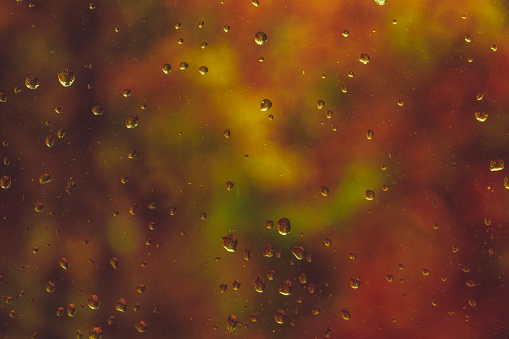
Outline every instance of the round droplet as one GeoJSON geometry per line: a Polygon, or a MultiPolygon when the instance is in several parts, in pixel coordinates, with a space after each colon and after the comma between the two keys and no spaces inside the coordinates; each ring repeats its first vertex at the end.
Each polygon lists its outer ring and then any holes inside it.
{"type": "Polygon", "coordinates": [[[111,266],[115,269],[117,269],[119,264],[119,260],[117,258],[113,257],[109,260],[111,266]]]}
{"type": "Polygon", "coordinates": [[[229,235],[222,238],[223,247],[229,252],[235,252],[237,247],[237,238],[232,234],[229,235]]]}
{"type": "Polygon", "coordinates": [[[178,29],[182,26],[181,23],[176,23],[174,27],[176,28],[174,29],[178,29]]]}
{"type": "Polygon", "coordinates": [[[58,79],[62,86],[67,87],[71,86],[73,83],[75,79],[75,75],[74,72],[68,69],[65,69],[58,73],[58,79]]]}
{"type": "Polygon", "coordinates": [[[123,92],[123,96],[125,97],[129,97],[131,94],[131,90],[129,89],[125,89],[123,92]]]}
{"type": "Polygon", "coordinates": [[[265,111],[269,110],[272,106],[272,104],[271,100],[267,99],[262,99],[260,107],[261,111],[265,111]]]}
{"type": "Polygon", "coordinates": [[[200,219],[202,220],[206,220],[207,216],[208,215],[204,212],[203,211],[200,215],[200,219]]]}
{"type": "Polygon", "coordinates": [[[366,53],[362,53],[359,58],[359,61],[364,64],[365,64],[369,63],[370,59],[369,55],[366,53]]]}
{"type": "Polygon", "coordinates": [[[504,163],[503,159],[499,158],[493,158],[490,163],[490,171],[499,171],[504,169],[504,163]]]}
{"type": "Polygon", "coordinates": [[[226,186],[227,190],[231,190],[234,186],[235,185],[231,182],[229,180],[226,184],[226,186]]]}
{"type": "Polygon", "coordinates": [[[142,333],[146,331],[148,327],[146,322],[144,321],[138,321],[140,322],[136,323],[135,327],[138,332],[142,333]]]}
{"type": "Polygon", "coordinates": [[[103,107],[101,105],[97,105],[92,108],[92,111],[95,116],[96,115],[102,115],[103,113],[103,107]]]}
{"type": "Polygon", "coordinates": [[[201,45],[201,48],[204,49],[208,46],[208,43],[207,42],[203,42],[201,45]]]}
{"type": "Polygon", "coordinates": [[[219,289],[221,293],[225,293],[227,289],[228,285],[224,283],[220,285],[219,288],[219,289]]]}
{"type": "Polygon", "coordinates": [[[374,134],[373,130],[369,130],[366,132],[366,136],[368,140],[371,140],[374,134]]]}
{"type": "Polygon", "coordinates": [[[278,230],[278,232],[282,235],[287,235],[290,231],[291,230],[290,221],[288,218],[284,218],[284,217],[280,219],[277,224],[278,230]]]}
{"type": "Polygon", "coordinates": [[[379,5],[385,5],[387,2],[387,0],[375,0],[375,2],[379,5]]]}
{"type": "Polygon", "coordinates": [[[223,29],[224,29],[225,32],[229,32],[230,30],[230,26],[228,25],[224,25],[223,29]]]}
{"type": "Polygon", "coordinates": [[[54,139],[53,135],[48,135],[45,139],[45,143],[49,148],[50,146],[50,148],[54,146],[55,139],[54,139]]]}
{"type": "Polygon", "coordinates": [[[49,281],[46,285],[46,290],[48,293],[52,293],[56,290],[56,286],[54,282],[53,281],[49,281]]]}
{"type": "Polygon", "coordinates": [[[357,278],[356,277],[352,277],[350,281],[350,284],[351,288],[356,289],[358,289],[360,286],[361,281],[357,278]]]}
{"type": "Polygon", "coordinates": [[[184,39],[182,38],[180,38],[177,40],[178,44],[183,44],[184,43],[184,39]]]}
{"type": "Polygon", "coordinates": [[[0,187],[4,188],[2,189],[7,189],[11,187],[11,180],[9,176],[4,176],[0,178],[0,187]]]}
{"type": "Polygon", "coordinates": [[[0,102],[6,102],[7,100],[7,94],[4,92],[0,92],[0,102]]]}
{"type": "Polygon", "coordinates": [[[267,279],[273,281],[275,277],[276,273],[274,270],[271,270],[267,272],[267,279]]]}
{"type": "Polygon", "coordinates": [[[345,320],[350,320],[351,316],[347,308],[343,308],[345,309],[342,309],[342,318],[345,320]]]}
{"type": "Polygon", "coordinates": [[[252,0],[252,4],[256,7],[260,6],[259,5],[259,1],[257,0],[252,0]]]}
{"type": "Polygon", "coordinates": [[[76,307],[74,303],[72,303],[67,306],[67,315],[71,317],[74,317],[76,313],[76,307]]]}
{"type": "Polygon", "coordinates": [[[246,261],[250,260],[250,251],[249,249],[245,249],[244,252],[244,258],[246,261]]]}
{"type": "Polygon", "coordinates": [[[162,70],[164,74],[169,74],[171,71],[171,65],[169,64],[165,64],[162,66],[162,70]]]}
{"type": "Polygon", "coordinates": [[[330,247],[330,246],[332,242],[332,240],[328,238],[326,238],[324,244],[326,245],[324,246],[330,247]]]}
{"type": "Polygon", "coordinates": [[[127,155],[129,159],[134,159],[136,156],[136,150],[130,150],[127,155]]]}
{"type": "Polygon", "coordinates": [[[487,113],[484,111],[476,111],[474,114],[476,119],[481,122],[485,122],[486,121],[488,117],[488,113],[487,113]]]}
{"type": "Polygon", "coordinates": [[[318,109],[322,109],[324,107],[325,103],[323,100],[318,100],[317,103],[317,107],[318,109]]]}
{"type": "Polygon", "coordinates": [[[179,69],[182,70],[183,70],[187,69],[189,65],[188,64],[187,62],[181,62],[179,65],[179,69]]]}
{"type": "Polygon", "coordinates": [[[491,50],[495,52],[499,49],[498,48],[496,44],[492,44],[491,46],[491,50]]]}
{"type": "Polygon", "coordinates": [[[324,197],[328,196],[329,192],[329,191],[328,187],[324,186],[321,189],[321,193],[324,197]]]}
{"type": "Polygon", "coordinates": [[[330,117],[331,119],[333,115],[333,111],[332,110],[328,110],[326,114],[326,118],[330,119],[330,117]]]}
{"type": "Polygon", "coordinates": [[[138,121],[139,119],[137,115],[129,115],[126,119],[126,127],[130,129],[134,128],[138,125],[138,121]]]}
{"type": "Polygon", "coordinates": [[[145,291],[145,285],[141,284],[142,285],[138,285],[136,289],[137,292],[141,294],[142,293],[145,291]]]}
{"type": "Polygon", "coordinates": [[[346,85],[342,85],[341,91],[344,93],[347,93],[348,91],[348,89],[346,85]]]}
{"type": "Polygon", "coordinates": [[[94,309],[99,309],[100,305],[99,297],[96,295],[91,295],[88,299],[88,304],[89,308],[94,309]]]}
{"type": "Polygon", "coordinates": [[[25,84],[27,88],[32,89],[36,89],[38,86],[39,88],[40,83],[38,78],[34,76],[28,76],[25,81],[25,84]]]}
{"type": "Polygon", "coordinates": [[[203,66],[199,67],[199,70],[200,74],[204,75],[208,73],[208,68],[206,66],[203,66]]]}
{"type": "Polygon", "coordinates": [[[34,208],[35,211],[39,213],[43,211],[44,209],[44,204],[39,202],[37,202],[34,208]]]}
{"type": "Polygon", "coordinates": [[[373,200],[375,196],[375,193],[371,190],[366,190],[364,195],[367,201],[368,200],[373,200]]]}
{"type": "Polygon", "coordinates": [[[259,45],[263,45],[265,44],[267,40],[267,36],[266,33],[262,32],[257,32],[255,35],[255,42],[259,45]]]}
{"type": "Polygon", "coordinates": [[[422,273],[425,277],[426,276],[430,274],[430,271],[427,269],[425,267],[422,271],[422,273]]]}
{"type": "Polygon", "coordinates": [[[284,323],[286,316],[286,312],[282,309],[277,309],[274,316],[275,320],[278,324],[284,324],[284,323]]]}
{"type": "Polygon", "coordinates": [[[263,293],[266,287],[266,284],[264,278],[258,276],[255,282],[255,291],[259,293],[263,293]]]}
{"type": "Polygon", "coordinates": [[[291,281],[287,280],[282,280],[284,281],[281,281],[278,291],[281,294],[286,296],[291,294],[292,286],[292,285],[291,281]]]}
{"type": "Polygon", "coordinates": [[[235,280],[232,285],[233,290],[239,290],[239,289],[241,285],[240,281],[236,280],[235,280]]]}
{"type": "Polygon", "coordinates": [[[348,30],[344,30],[342,33],[342,34],[344,37],[348,37],[349,35],[349,31],[348,30]]]}

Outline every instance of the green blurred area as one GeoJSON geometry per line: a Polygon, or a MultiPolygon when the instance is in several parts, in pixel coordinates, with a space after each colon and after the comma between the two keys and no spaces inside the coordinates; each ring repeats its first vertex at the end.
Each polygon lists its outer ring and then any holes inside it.
{"type": "Polygon", "coordinates": [[[508,170],[490,171],[490,161],[508,158],[508,5],[500,1],[389,1],[382,7],[374,1],[291,1],[259,0],[257,7],[250,1],[124,1],[87,3],[79,1],[7,1],[0,12],[0,99],[1,178],[12,185],[0,191],[0,338],[72,338],[81,330],[86,339],[93,328],[100,327],[104,338],[222,338],[236,335],[245,338],[321,338],[330,329],[337,338],[501,338],[509,335],[506,297],[509,184],[508,170]],[[77,76],[72,86],[62,87],[56,75],[67,68],[77,76]],[[221,238],[231,234],[238,239],[236,252],[225,251],[221,238]],[[291,232],[285,236],[278,233],[277,222],[284,217],[291,220],[291,232]],[[76,316],[57,316],[57,308],[76,304],[76,316]],[[289,280],[294,288],[288,297],[277,292],[282,280],[289,280]],[[282,251],[280,258],[263,256],[267,243],[282,251]],[[37,76],[41,85],[33,91],[23,84],[28,76],[37,76]],[[267,286],[263,294],[255,291],[256,277],[263,277],[267,286]],[[128,300],[127,312],[118,312],[114,305],[121,298],[128,300]],[[102,306],[92,310],[87,304],[90,296],[97,295],[102,306]],[[255,33],[264,31],[269,37],[264,45],[255,43],[255,33]],[[235,315],[240,323],[228,334],[228,315],[235,315]],[[125,128],[128,115],[140,117],[136,128],[125,128]],[[307,255],[300,261],[291,252],[302,245],[307,255]],[[287,313],[283,325],[273,317],[279,308],[287,313]],[[270,110],[260,110],[264,98],[273,102],[270,110]],[[49,173],[53,181],[41,185],[38,178],[49,173]],[[148,325],[145,334],[136,330],[142,320],[148,325]],[[476,120],[476,112],[486,112],[487,121],[476,120]],[[44,141],[49,134],[56,137],[51,148],[44,141]],[[103,115],[92,114],[95,105],[103,106],[103,115]],[[63,257],[70,261],[66,271],[58,263],[63,257]],[[46,292],[48,281],[57,285],[54,293],[46,292]],[[353,277],[360,281],[359,289],[350,287],[353,277]],[[359,62],[363,53],[369,54],[369,63],[359,62]],[[162,72],[163,64],[171,64],[171,73],[162,72]],[[238,291],[232,289],[235,279],[242,283],[238,291]],[[244,250],[250,250],[250,260],[244,260],[244,250]],[[118,259],[118,268],[111,266],[112,257],[118,259]],[[41,212],[34,211],[37,203],[44,204],[41,212]],[[208,68],[206,75],[199,72],[201,65],[208,68]],[[273,282],[266,274],[275,270],[273,282]],[[229,285],[223,294],[219,285],[229,285]]]}

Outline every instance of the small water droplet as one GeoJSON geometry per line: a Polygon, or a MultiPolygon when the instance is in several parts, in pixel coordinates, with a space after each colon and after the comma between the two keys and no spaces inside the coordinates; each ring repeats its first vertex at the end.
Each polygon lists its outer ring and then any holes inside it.
{"type": "Polygon", "coordinates": [[[280,324],[284,324],[284,323],[286,316],[286,312],[282,309],[277,309],[274,316],[276,323],[280,324]]]}
{"type": "Polygon", "coordinates": [[[258,314],[253,314],[250,316],[250,320],[253,322],[258,322],[258,318],[259,318],[258,314]]]}
{"type": "Polygon", "coordinates": [[[422,273],[425,277],[426,276],[430,274],[430,271],[427,269],[425,267],[422,271],[422,273]]]}
{"type": "Polygon", "coordinates": [[[342,34],[344,37],[348,37],[349,35],[349,31],[348,30],[344,30],[342,33],[342,34]]]}
{"type": "Polygon", "coordinates": [[[183,44],[184,43],[184,39],[182,38],[178,38],[177,43],[179,44],[183,44]]]}
{"type": "Polygon", "coordinates": [[[332,240],[328,238],[325,238],[324,244],[326,245],[324,246],[330,247],[330,246],[332,242],[332,240]]]}
{"type": "Polygon", "coordinates": [[[47,136],[46,136],[45,140],[45,144],[49,147],[50,147],[50,148],[54,146],[55,138],[51,134],[47,136]]]}
{"type": "Polygon", "coordinates": [[[122,312],[126,312],[127,310],[127,302],[124,298],[120,298],[120,299],[116,301],[115,308],[118,311],[122,312]]]}
{"type": "Polygon", "coordinates": [[[179,69],[182,70],[183,70],[187,69],[189,65],[188,64],[187,62],[181,62],[179,65],[179,69]]]}
{"type": "Polygon", "coordinates": [[[9,176],[4,176],[0,178],[0,187],[4,188],[2,189],[7,189],[11,187],[11,184],[12,182],[9,176]]]}
{"type": "Polygon", "coordinates": [[[357,278],[356,277],[352,277],[350,280],[350,284],[351,288],[356,289],[358,289],[360,286],[361,281],[357,278]]]}
{"type": "Polygon", "coordinates": [[[208,68],[206,66],[203,66],[199,67],[199,70],[200,74],[204,75],[208,73],[208,68]]]}
{"type": "Polygon", "coordinates": [[[284,281],[281,281],[278,291],[281,294],[287,296],[291,294],[292,289],[292,285],[291,281],[287,280],[282,280],[284,281]]]}
{"type": "Polygon", "coordinates": [[[73,83],[75,79],[75,75],[74,72],[68,69],[65,69],[58,73],[58,79],[62,86],[67,87],[71,86],[73,83]]]}
{"type": "Polygon", "coordinates": [[[269,242],[270,243],[267,243],[266,247],[263,252],[263,256],[266,257],[273,257],[275,249],[274,245],[273,244],[269,242]]]}
{"type": "Polygon", "coordinates": [[[224,25],[223,28],[224,32],[229,32],[230,30],[230,26],[228,25],[224,25]]]}
{"type": "Polygon", "coordinates": [[[503,159],[499,158],[493,158],[490,163],[490,171],[499,171],[504,169],[504,163],[503,159]]]}
{"type": "Polygon", "coordinates": [[[481,122],[485,122],[487,120],[488,116],[488,114],[484,111],[476,111],[474,114],[476,119],[481,122]]]}
{"type": "Polygon", "coordinates": [[[25,84],[27,88],[31,89],[35,89],[39,87],[40,83],[38,78],[34,76],[28,76],[25,81],[25,84]]]}
{"type": "Polygon", "coordinates": [[[232,287],[234,291],[239,290],[239,289],[241,285],[240,281],[236,280],[234,281],[232,287]]]}
{"type": "Polygon", "coordinates": [[[313,307],[311,311],[313,315],[318,315],[320,312],[320,307],[317,305],[313,306],[313,307]]]}
{"type": "Polygon", "coordinates": [[[371,190],[366,190],[364,195],[367,201],[368,200],[373,200],[375,197],[375,193],[371,190]]]}
{"type": "Polygon", "coordinates": [[[128,97],[131,95],[131,90],[129,89],[125,89],[123,92],[123,96],[127,98],[128,97]]]}
{"type": "Polygon", "coordinates": [[[164,74],[169,74],[171,71],[171,65],[169,64],[165,64],[162,66],[162,70],[164,74]]]}
{"type": "Polygon", "coordinates": [[[0,92],[0,102],[4,102],[4,104],[7,100],[7,94],[4,92],[0,92]]]}
{"type": "Polygon", "coordinates": [[[88,299],[87,301],[89,308],[94,309],[99,309],[100,305],[100,301],[98,296],[96,295],[91,295],[88,299]]]}
{"type": "Polygon", "coordinates": [[[201,45],[201,48],[204,49],[208,46],[208,43],[207,42],[203,42],[201,45]]]}
{"type": "Polygon", "coordinates": [[[255,291],[259,293],[263,293],[266,287],[266,285],[265,281],[263,277],[257,277],[256,281],[255,282],[255,291]]]}
{"type": "Polygon", "coordinates": [[[387,0],[375,0],[375,2],[379,5],[385,5],[387,2],[387,0]]]}
{"type": "Polygon", "coordinates": [[[252,0],[252,4],[256,7],[260,6],[259,5],[259,1],[257,0],[252,0]]]}
{"type": "Polygon", "coordinates": [[[245,249],[244,252],[244,258],[246,261],[250,260],[250,251],[249,249],[245,249]]]}
{"type": "Polygon", "coordinates": [[[259,45],[263,45],[265,44],[267,40],[267,36],[266,33],[262,32],[257,32],[255,35],[255,42],[259,45]]]}
{"type": "Polygon", "coordinates": [[[142,333],[146,331],[148,327],[146,322],[144,321],[140,321],[136,323],[135,327],[138,332],[142,333]]]}
{"type": "Polygon", "coordinates": [[[317,107],[318,109],[322,109],[324,107],[325,103],[323,100],[318,100],[317,103],[317,107]]]}
{"type": "Polygon", "coordinates": [[[72,303],[67,306],[67,315],[70,317],[74,317],[76,313],[76,308],[75,304],[72,303]]]}
{"type": "Polygon", "coordinates": [[[54,282],[53,281],[49,281],[46,285],[46,290],[48,293],[52,293],[56,290],[56,286],[54,282]]]}
{"type": "Polygon", "coordinates": [[[92,113],[95,115],[102,115],[103,113],[103,107],[100,105],[94,105],[96,106],[92,107],[92,113]]]}
{"type": "Polygon", "coordinates": [[[305,249],[303,247],[299,246],[295,246],[292,250],[292,252],[294,255],[298,260],[302,260],[305,256],[305,249]]]}
{"type": "Polygon", "coordinates": [[[290,231],[291,230],[290,221],[288,218],[281,218],[278,222],[277,224],[278,228],[278,232],[282,235],[287,235],[290,231]]]}
{"type": "Polygon", "coordinates": [[[467,43],[471,42],[471,37],[468,35],[465,36],[465,40],[467,43]]]}
{"type": "Polygon", "coordinates": [[[126,119],[126,127],[130,129],[134,128],[138,125],[138,121],[139,119],[137,115],[129,115],[126,119]]]}
{"type": "Polygon", "coordinates": [[[182,24],[180,23],[176,23],[174,27],[176,28],[174,29],[178,29],[181,28],[182,24]]]}
{"type": "Polygon", "coordinates": [[[371,140],[372,139],[374,135],[374,131],[373,130],[369,130],[366,132],[366,136],[368,140],[371,140]]]}
{"type": "Polygon", "coordinates": [[[135,215],[137,211],[138,207],[137,204],[133,203],[129,206],[129,212],[131,215],[135,215]]]}
{"type": "Polygon", "coordinates": [[[359,61],[364,64],[365,64],[369,63],[370,59],[369,55],[366,53],[362,53],[359,58],[359,61]]]}
{"type": "Polygon", "coordinates": [[[499,49],[498,48],[496,44],[492,44],[491,46],[491,50],[495,52],[499,49]]]}
{"type": "Polygon", "coordinates": [[[118,267],[119,261],[117,258],[113,257],[109,260],[111,266],[115,269],[119,268],[118,267]]]}
{"type": "Polygon", "coordinates": [[[62,138],[65,136],[65,132],[64,128],[61,128],[57,130],[57,137],[61,139],[62,138]]]}
{"type": "Polygon", "coordinates": [[[38,212],[38,213],[43,211],[44,209],[44,204],[39,202],[37,202],[34,208],[35,211],[38,212]]]}
{"type": "Polygon", "coordinates": [[[223,247],[229,252],[235,252],[237,247],[237,238],[232,234],[229,235],[222,238],[223,247]]]}
{"type": "Polygon", "coordinates": [[[329,192],[329,191],[328,187],[324,186],[321,189],[321,193],[324,197],[328,196],[329,192]]]}
{"type": "Polygon", "coordinates": [[[350,320],[351,318],[350,312],[349,312],[347,308],[343,308],[345,309],[342,309],[342,318],[345,320],[350,320]]]}
{"type": "Polygon", "coordinates": [[[267,99],[263,99],[261,102],[260,107],[261,111],[265,111],[269,110],[272,106],[272,104],[271,100],[267,99]]]}
{"type": "Polygon", "coordinates": [[[69,268],[69,263],[68,259],[64,257],[59,260],[59,264],[64,270],[68,270],[69,268]]]}

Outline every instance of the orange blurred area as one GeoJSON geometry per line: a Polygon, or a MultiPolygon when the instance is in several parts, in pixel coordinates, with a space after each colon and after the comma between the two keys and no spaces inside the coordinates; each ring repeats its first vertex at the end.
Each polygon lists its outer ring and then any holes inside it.
{"type": "Polygon", "coordinates": [[[509,5],[502,1],[405,1],[399,0],[323,1],[221,0],[207,1],[126,1],[106,2],[5,0],[0,13],[0,231],[0,338],[306,338],[509,338],[505,259],[509,254],[509,174],[503,163],[508,160],[508,81],[509,5]]]}

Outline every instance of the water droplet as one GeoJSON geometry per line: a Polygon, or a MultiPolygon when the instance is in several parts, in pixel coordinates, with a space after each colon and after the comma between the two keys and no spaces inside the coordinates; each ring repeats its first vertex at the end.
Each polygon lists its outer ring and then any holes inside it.
{"type": "Polygon", "coordinates": [[[393,274],[388,274],[390,275],[386,275],[386,278],[388,282],[393,282],[394,276],[393,274]]]}
{"type": "Polygon", "coordinates": [[[267,35],[263,32],[257,32],[255,35],[255,42],[259,45],[264,45],[266,43],[267,39],[267,35]]]}
{"type": "Polygon", "coordinates": [[[318,305],[314,305],[316,306],[313,306],[312,311],[311,311],[313,315],[318,315],[320,312],[320,307],[318,305]]]}
{"type": "Polygon", "coordinates": [[[281,218],[278,222],[277,224],[278,228],[278,232],[282,235],[287,235],[290,231],[291,230],[290,221],[288,218],[281,218]]]}
{"type": "Polygon", "coordinates": [[[374,134],[374,131],[373,130],[369,130],[366,132],[366,136],[368,140],[371,140],[374,134]]]}
{"type": "Polygon", "coordinates": [[[58,73],[58,79],[62,86],[67,87],[71,86],[73,83],[75,79],[75,75],[74,72],[68,69],[65,69],[58,73]]]}
{"type": "Polygon", "coordinates": [[[326,118],[330,119],[330,117],[331,119],[333,115],[333,111],[332,110],[328,110],[326,114],[326,118]]]}
{"type": "Polygon", "coordinates": [[[136,156],[136,150],[130,150],[127,155],[128,158],[130,159],[134,159],[136,156]]]}
{"type": "Polygon", "coordinates": [[[229,138],[231,134],[230,130],[228,129],[226,129],[223,134],[225,138],[229,138]]]}
{"type": "Polygon", "coordinates": [[[137,312],[140,308],[140,304],[139,303],[135,303],[133,306],[133,311],[137,312]]]}
{"type": "Polygon", "coordinates": [[[38,78],[34,76],[28,76],[25,81],[25,84],[27,88],[31,89],[35,89],[39,87],[40,83],[38,78]]]}
{"type": "Polygon", "coordinates": [[[287,280],[282,280],[284,281],[281,281],[278,291],[281,294],[287,296],[291,294],[292,286],[292,285],[291,281],[287,280]]]}
{"type": "Polygon", "coordinates": [[[164,64],[162,67],[162,72],[163,70],[164,74],[169,74],[171,71],[171,65],[169,64],[164,64]]]}
{"type": "Polygon", "coordinates": [[[229,252],[235,252],[237,247],[237,238],[232,234],[231,234],[228,236],[222,237],[223,247],[229,252]]]}
{"type": "Polygon", "coordinates": [[[141,294],[142,293],[144,292],[146,287],[144,286],[146,285],[140,284],[142,285],[138,285],[136,289],[137,292],[141,294]]]}
{"type": "Polygon", "coordinates": [[[0,178],[0,187],[4,188],[2,189],[7,189],[11,187],[11,184],[12,182],[9,176],[4,176],[0,178]]]}
{"type": "Polygon", "coordinates": [[[188,64],[187,62],[181,62],[179,65],[179,69],[182,70],[183,70],[187,69],[189,65],[188,64]]]}
{"type": "Polygon", "coordinates": [[[484,93],[479,93],[478,95],[477,93],[476,99],[477,101],[481,101],[484,97],[484,93]]]}
{"type": "Polygon", "coordinates": [[[329,192],[329,191],[328,187],[324,186],[321,189],[321,193],[324,197],[328,196],[329,192]]]}
{"type": "Polygon", "coordinates": [[[59,317],[64,315],[65,311],[66,310],[62,307],[59,307],[56,312],[56,315],[59,316],[59,317]]]}
{"type": "Polygon", "coordinates": [[[273,257],[275,249],[274,245],[273,244],[269,242],[270,243],[267,243],[266,247],[263,252],[263,256],[266,257],[273,257]]]}
{"type": "Polygon", "coordinates": [[[44,209],[44,205],[43,203],[37,202],[34,209],[37,212],[42,212],[44,209]]]}
{"type": "Polygon", "coordinates": [[[504,186],[507,189],[509,189],[509,176],[505,176],[503,180],[504,186]]]}
{"type": "Polygon", "coordinates": [[[123,96],[127,98],[128,97],[131,95],[131,90],[129,89],[125,89],[123,92],[123,96]]]}
{"type": "Polygon", "coordinates": [[[470,298],[469,300],[468,298],[468,303],[471,307],[475,307],[477,304],[476,300],[474,298],[470,298]]]}
{"type": "Polygon", "coordinates": [[[260,107],[261,111],[265,111],[269,110],[272,106],[272,104],[271,100],[267,99],[262,99],[260,107]]]}
{"type": "Polygon", "coordinates": [[[95,327],[91,329],[89,333],[89,339],[101,339],[102,337],[103,331],[101,327],[95,327]]]}
{"type": "Polygon", "coordinates": [[[227,323],[227,328],[228,332],[230,332],[234,331],[237,326],[238,322],[238,321],[237,317],[234,315],[232,314],[228,316],[227,323]]]}
{"type": "Polygon", "coordinates": [[[364,195],[367,201],[368,200],[373,200],[375,197],[375,193],[371,190],[366,190],[364,195]]]}
{"type": "Polygon", "coordinates": [[[226,186],[227,190],[231,190],[234,186],[235,185],[231,182],[229,180],[226,184],[226,186]]]}
{"type": "Polygon", "coordinates": [[[74,317],[76,313],[76,308],[75,304],[72,303],[67,306],[67,315],[70,317],[74,317]]]}
{"type": "Polygon", "coordinates": [[[344,30],[342,33],[342,34],[344,37],[348,37],[349,35],[349,31],[348,30],[344,30]]]}
{"type": "Polygon", "coordinates": [[[136,323],[135,327],[138,332],[142,333],[146,331],[148,327],[146,322],[144,321],[138,321],[140,322],[136,323]]]}
{"type": "Polygon", "coordinates": [[[124,298],[120,298],[120,299],[116,301],[115,308],[118,311],[122,312],[126,312],[127,310],[127,302],[124,298]]]}
{"type": "Polygon", "coordinates": [[[357,278],[356,277],[352,277],[350,281],[350,284],[351,288],[356,289],[358,289],[360,286],[361,281],[357,278]]]}
{"type": "Polygon", "coordinates": [[[256,7],[260,6],[259,5],[259,1],[257,0],[252,0],[252,4],[256,7]]]}
{"type": "Polygon", "coordinates": [[[176,23],[174,27],[176,28],[174,29],[178,29],[181,28],[182,24],[180,23],[176,23]]]}
{"type": "Polygon", "coordinates": [[[327,338],[329,338],[332,334],[332,330],[329,328],[327,328],[327,329],[324,336],[327,338]]]}
{"type": "Polygon", "coordinates": [[[343,308],[345,309],[342,309],[342,318],[345,320],[350,320],[351,318],[351,316],[347,308],[343,308]]]}
{"type": "Polygon", "coordinates": [[[317,103],[317,107],[318,109],[322,109],[324,107],[325,103],[323,100],[318,100],[317,103]]]}
{"type": "Polygon", "coordinates": [[[101,105],[97,105],[92,108],[92,111],[95,116],[96,115],[102,115],[103,113],[103,107],[101,105]]]}
{"type": "Polygon", "coordinates": [[[284,323],[286,316],[286,312],[282,309],[277,309],[275,313],[274,320],[275,318],[276,323],[280,324],[284,324],[284,323]]]}
{"type": "Polygon", "coordinates": [[[422,271],[422,273],[425,277],[426,276],[430,274],[430,271],[427,269],[425,267],[422,271]]]}
{"type": "Polygon", "coordinates": [[[220,285],[219,288],[219,289],[221,293],[225,293],[227,289],[228,285],[224,283],[220,285]]]}
{"type": "Polygon", "coordinates": [[[503,159],[499,158],[493,158],[490,163],[490,171],[499,171],[504,169],[504,163],[503,159]]]}
{"type": "Polygon", "coordinates": [[[94,309],[99,309],[100,305],[100,301],[98,296],[96,295],[91,295],[88,299],[87,301],[89,308],[94,309]]]}
{"type": "Polygon", "coordinates": [[[465,40],[467,43],[471,42],[471,37],[468,35],[465,36],[465,40]]]}
{"type": "Polygon", "coordinates": [[[65,136],[65,132],[64,128],[61,128],[57,130],[57,137],[61,139],[62,138],[65,136]]]}
{"type": "Polygon", "coordinates": [[[208,68],[206,66],[203,66],[199,67],[199,70],[200,74],[204,75],[208,73],[208,68]]]}
{"type": "Polygon", "coordinates": [[[63,269],[68,270],[69,268],[69,263],[68,259],[64,257],[59,260],[59,264],[63,269]]]}
{"type": "Polygon", "coordinates": [[[324,241],[325,246],[330,247],[330,246],[332,242],[332,240],[328,238],[325,238],[325,243],[324,241]]]}
{"type": "Polygon", "coordinates": [[[51,134],[47,136],[46,136],[45,140],[45,144],[49,147],[50,147],[50,148],[54,146],[55,138],[51,134]]]}
{"type": "Polygon", "coordinates": [[[348,89],[346,85],[342,85],[341,91],[344,93],[347,93],[348,91],[348,89]]]}
{"type": "Polygon", "coordinates": [[[207,216],[208,215],[204,212],[203,211],[200,215],[200,219],[202,220],[206,220],[207,216]]]}
{"type": "Polygon", "coordinates": [[[255,291],[259,293],[263,293],[266,287],[266,284],[264,278],[258,276],[255,282],[255,291]]]}
{"type": "Polygon", "coordinates": [[[113,257],[109,260],[111,266],[115,269],[119,268],[118,267],[119,261],[117,258],[113,257]]]}
{"type": "Polygon", "coordinates": [[[292,250],[292,252],[294,255],[298,260],[302,260],[304,258],[305,254],[305,249],[303,247],[299,246],[295,246],[292,250]]]}
{"type": "Polygon", "coordinates": [[[201,45],[201,48],[204,49],[208,46],[208,43],[207,42],[203,42],[201,45]]]}
{"type": "Polygon", "coordinates": [[[121,180],[120,178],[121,183],[126,184],[128,181],[128,176],[124,174],[121,178],[121,180]]]}
{"type": "Polygon", "coordinates": [[[224,32],[229,32],[230,30],[230,26],[228,25],[224,25],[223,28],[224,32]]]}
{"type": "Polygon", "coordinates": [[[7,100],[7,94],[3,92],[0,92],[0,102],[6,102],[7,100]]]}
{"type": "Polygon", "coordinates": [[[253,322],[258,322],[258,318],[259,318],[258,314],[253,314],[250,316],[250,320],[253,322]]]}
{"type": "Polygon", "coordinates": [[[53,281],[49,281],[46,285],[46,290],[48,293],[52,293],[56,290],[56,286],[54,282],[53,281]]]}
{"type": "Polygon", "coordinates": [[[365,64],[369,63],[370,59],[369,55],[366,53],[362,53],[359,58],[359,61],[364,64],[365,64]]]}
{"type": "Polygon", "coordinates": [[[184,43],[184,39],[182,38],[178,38],[177,43],[179,44],[183,44],[184,43]]]}
{"type": "Polygon", "coordinates": [[[385,5],[387,2],[387,0],[375,0],[375,2],[379,5],[385,5]]]}
{"type": "Polygon", "coordinates": [[[37,247],[33,247],[32,252],[32,253],[36,254],[39,250],[39,248],[37,247]]]}
{"type": "Polygon", "coordinates": [[[110,316],[107,321],[108,325],[110,325],[110,326],[114,324],[116,319],[116,317],[114,316],[110,316]]]}
{"type": "Polygon", "coordinates": [[[488,116],[488,114],[484,111],[477,111],[473,114],[475,114],[475,117],[478,121],[483,122],[487,120],[488,116]]]}
{"type": "Polygon", "coordinates": [[[240,281],[236,280],[233,283],[232,287],[235,291],[239,289],[241,285],[240,281]]]}
{"type": "Polygon", "coordinates": [[[134,128],[138,125],[138,121],[139,119],[137,115],[129,115],[126,119],[126,127],[130,129],[134,128]]]}
{"type": "Polygon", "coordinates": [[[491,46],[491,50],[495,52],[499,49],[498,48],[496,44],[492,44],[491,46]]]}

